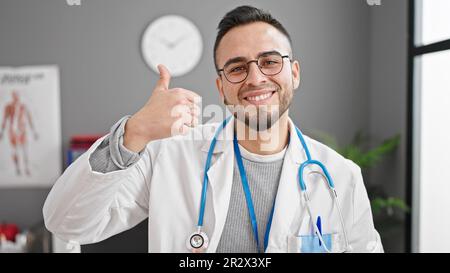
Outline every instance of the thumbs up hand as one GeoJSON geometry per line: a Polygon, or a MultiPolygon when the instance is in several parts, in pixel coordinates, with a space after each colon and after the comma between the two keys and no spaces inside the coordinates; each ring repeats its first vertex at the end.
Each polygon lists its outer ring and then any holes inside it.
{"type": "Polygon", "coordinates": [[[150,98],[143,107],[128,120],[125,127],[124,142],[124,146],[128,149],[135,152],[139,152],[151,141],[165,138],[181,134],[186,134],[190,129],[198,124],[198,117],[200,113],[200,108],[195,104],[201,101],[200,96],[193,92],[182,88],[177,88],[169,89],[170,80],[171,76],[167,68],[163,65],[159,65],[158,68],[160,74],[160,78],[155,87],[150,98]]]}

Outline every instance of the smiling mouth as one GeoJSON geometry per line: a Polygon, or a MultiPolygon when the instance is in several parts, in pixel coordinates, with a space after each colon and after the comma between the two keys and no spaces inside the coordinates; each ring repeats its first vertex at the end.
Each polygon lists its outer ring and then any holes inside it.
{"type": "Polygon", "coordinates": [[[247,96],[243,99],[250,103],[255,104],[259,104],[269,100],[274,95],[275,91],[271,91],[273,92],[268,92],[261,94],[253,96],[247,96]]]}

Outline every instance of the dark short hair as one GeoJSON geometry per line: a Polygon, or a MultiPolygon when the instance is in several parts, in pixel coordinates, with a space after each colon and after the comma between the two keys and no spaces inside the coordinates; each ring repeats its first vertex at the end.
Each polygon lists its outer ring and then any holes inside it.
{"type": "Polygon", "coordinates": [[[286,36],[290,43],[292,44],[291,38],[289,34],[280,22],[273,17],[269,12],[250,6],[240,6],[230,11],[223,17],[218,26],[218,31],[214,46],[214,62],[216,70],[218,69],[216,58],[216,52],[222,38],[233,28],[255,22],[263,22],[269,24],[274,27],[286,36]]]}

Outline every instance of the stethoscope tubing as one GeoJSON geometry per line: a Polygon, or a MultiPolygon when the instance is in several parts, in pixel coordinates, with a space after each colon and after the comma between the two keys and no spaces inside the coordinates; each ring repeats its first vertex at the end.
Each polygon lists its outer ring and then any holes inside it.
{"type": "MultiPolygon", "coordinates": [[[[317,225],[314,221],[313,213],[310,207],[310,200],[306,184],[303,177],[304,171],[307,166],[312,165],[319,166],[323,173],[315,171],[309,173],[315,173],[320,174],[327,183],[328,187],[331,192],[332,198],[337,208],[346,245],[346,250],[350,250],[350,247],[344,223],[341,209],[339,203],[338,196],[335,189],[333,181],[326,167],[320,161],[312,159],[308,148],[301,132],[297,127],[295,127],[296,131],[304,150],[307,160],[300,165],[298,172],[300,189],[306,205],[307,210],[312,222],[314,231],[316,234],[326,252],[332,252],[327,247],[317,225]]],[[[203,181],[200,205],[199,215],[197,227],[197,233],[201,233],[203,225],[204,214],[207,194],[207,189],[209,180],[207,175],[211,162],[214,149],[219,135],[227,125],[231,119],[232,115],[222,122],[221,126],[216,131],[213,139],[212,139],[205,164],[203,181]]]]}

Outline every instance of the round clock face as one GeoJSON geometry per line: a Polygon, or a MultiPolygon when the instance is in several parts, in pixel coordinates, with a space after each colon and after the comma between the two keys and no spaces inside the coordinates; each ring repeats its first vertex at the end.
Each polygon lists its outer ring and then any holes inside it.
{"type": "Polygon", "coordinates": [[[145,31],[142,38],[142,51],[143,57],[146,62],[155,72],[159,74],[157,67],[158,64],[164,64],[169,70],[172,76],[180,76],[185,74],[192,70],[197,64],[201,58],[203,46],[201,35],[197,27],[190,21],[182,16],[174,15],[167,15],[157,19],[151,23],[145,31]]]}

